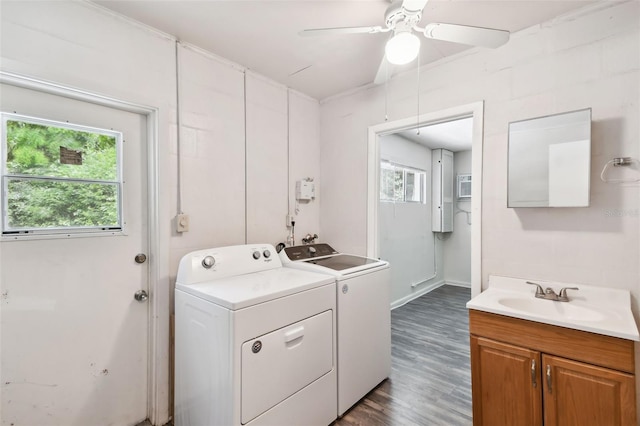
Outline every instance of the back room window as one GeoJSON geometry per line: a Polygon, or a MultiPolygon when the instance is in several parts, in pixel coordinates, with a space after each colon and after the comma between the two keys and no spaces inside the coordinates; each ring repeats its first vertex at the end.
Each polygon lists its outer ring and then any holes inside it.
{"type": "Polygon", "coordinates": [[[426,176],[426,171],[412,168],[393,163],[383,159],[380,163],[380,193],[379,197],[381,202],[405,203],[426,203],[426,192],[425,188],[426,176]]]}
{"type": "Polygon", "coordinates": [[[103,232],[122,229],[121,198],[121,153],[122,136],[120,132],[12,114],[2,113],[2,144],[0,148],[2,161],[2,235],[23,234],[41,234],[103,232]]]}

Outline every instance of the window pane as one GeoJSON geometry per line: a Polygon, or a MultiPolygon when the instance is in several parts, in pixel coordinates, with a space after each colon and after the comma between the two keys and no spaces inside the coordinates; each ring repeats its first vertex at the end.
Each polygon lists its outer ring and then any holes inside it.
{"type": "Polygon", "coordinates": [[[416,171],[412,171],[406,170],[406,187],[405,198],[407,202],[420,202],[424,203],[424,191],[425,173],[416,171]]]}
{"type": "Polygon", "coordinates": [[[396,169],[394,173],[395,177],[394,182],[394,201],[399,202],[404,201],[404,174],[402,169],[396,169]]]}
{"type": "Polygon", "coordinates": [[[380,171],[381,175],[380,190],[380,201],[394,201],[394,169],[383,165],[380,171]]]}
{"type": "Polygon", "coordinates": [[[415,169],[412,169],[396,164],[384,161],[380,165],[380,173],[381,177],[380,188],[380,200],[399,203],[406,202],[414,202],[425,203],[425,194],[426,172],[415,169]]]}
{"type": "Polygon", "coordinates": [[[117,181],[117,161],[116,136],[77,130],[73,129],[13,120],[7,120],[6,126],[7,170],[8,174],[19,174],[39,176],[94,180],[117,181]]]}
{"type": "Polygon", "coordinates": [[[81,183],[50,180],[22,179],[11,178],[7,182],[7,217],[8,227],[5,231],[40,228],[85,227],[119,227],[118,208],[118,184],[81,183]]]}
{"type": "Polygon", "coordinates": [[[414,201],[415,183],[416,174],[415,173],[410,171],[406,171],[405,190],[405,197],[406,201],[414,201]]]}

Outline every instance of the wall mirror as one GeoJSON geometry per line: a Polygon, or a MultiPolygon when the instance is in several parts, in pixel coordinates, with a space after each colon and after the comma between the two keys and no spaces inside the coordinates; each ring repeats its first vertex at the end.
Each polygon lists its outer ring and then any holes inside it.
{"type": "Polygon", "coordinates": [[[584,207],[589,206],[591,134],[591,108],[509,123],[508,160],[508,207],[584,207]]]}

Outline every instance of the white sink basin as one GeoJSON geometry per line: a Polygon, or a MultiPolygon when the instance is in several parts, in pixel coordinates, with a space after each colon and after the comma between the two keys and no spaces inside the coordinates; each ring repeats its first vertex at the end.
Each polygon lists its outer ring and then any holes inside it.
{"type": "Polygon", "coordinates": [[[532,314],[536,314],[548,316],[588,322],[601,321],[605,319],[605,315],[599,311],[567,302],[559,302],[541,299],[532,298],[510,297],[502,297],[497,300],[499,304],[514,310],[526,312],[532,314]]]}
{"type": "Polygon", "coordinates": [[[630,292],[625,290],[591,286],[545,282],[539,282],[543,288],[552,287],[557,294],[562,287],[580,287],[570,292],[568,302],[553,301],[535,297],[535,288],[527,284],[525,279],[490,276],[489,288],[468,302],[467,308],[528,320],[637,341],[640,341],[640,336],[631,309],[630,292]]]}

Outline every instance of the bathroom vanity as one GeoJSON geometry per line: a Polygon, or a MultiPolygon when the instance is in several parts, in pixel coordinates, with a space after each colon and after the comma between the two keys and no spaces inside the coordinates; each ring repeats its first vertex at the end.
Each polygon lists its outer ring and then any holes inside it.
{"type": "MultiPolygon", "coordinates": [[[[634,340],[640,340],[630,307],[629,292],[579,285],[580,290],[570,293],[570,302],[535,299],[535,289],[526,285],[524,280],[491,276],[490,288],[468,303],[471,353],[473,416],[474,426],[511,425],[609,425],[636,426],[636,405],[634,351],[634,340]]],[[[559,286],[543,282],[543,286],[559,290],[559,286]]]]}

